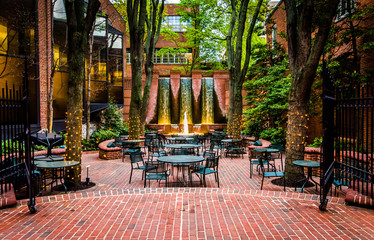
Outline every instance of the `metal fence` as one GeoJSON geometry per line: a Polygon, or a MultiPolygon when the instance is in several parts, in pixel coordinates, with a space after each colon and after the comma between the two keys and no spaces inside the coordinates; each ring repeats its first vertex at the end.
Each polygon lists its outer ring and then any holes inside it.
{"type": "Polygon", "coordinates": [[[360,193],[367,196],[374,197],[373,188],[374,181],[373,168],[373,140],[374,92],[372,87],[363,87],[359,88],[338,89],[336,92],[336,105],[335,120],[336,124],[335,151],[335,181],[342,185],[346,185],[360,193]]]}
{"type": "Polygon", "coordinates": [[[332,186],[338,187],[347,186],[361,194],[374,198],[374,193],[373,189],[374,185],[374,140],[374,127],[373,123],[374,115],[374,90],[371,86],[343,88],[336,88],[326,68],[324,68],[323,113],[323,160],[321,166],[321,202],[320,209],[325,210],[327,203],[327,196],[332,186]]]}
{"type": "Polygon", "coordinates": [[[32,169],[33,164],[31,154],[31,148],[29,136],[29,132],[30,126],[28,112],[29,114],[29,103],[27,77],[27,68],[25,63],[25,69],[22,87],[17,89],[14,85],[10,86],[6,83],[4,88],[1,89],[0,98],[0,140],[1,144],[0,153],[0,192],[1,194],[11,190],[12,187],[16,191],[26,188],[27,194],[29,199],[28,203],[30,212],[36,212],[35,203],[36,188],[35,190],[36,177],[35,173],[32,169]]]}

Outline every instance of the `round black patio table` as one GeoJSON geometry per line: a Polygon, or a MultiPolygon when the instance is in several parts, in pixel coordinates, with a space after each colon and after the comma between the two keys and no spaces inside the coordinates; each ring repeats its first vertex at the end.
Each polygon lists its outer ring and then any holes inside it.
{"type": "MultiPolygon", "coordinates": [[[[316,161],[297,160],[293,162],[293,165],[298,166],[302,168],[307,168],[307,176],[303,179],[302,179],[297,182],[304,182],[301,189],[301,192],[303,192],[303,190],[308,181],[309,180],[310,180],[316,184],[316,191],[317,189],[317,185],[319,185],[317,182],[312,179],[312,169],[315,168],[319,168],[320,166],[320,162],[316,161]]],[[[302,169],[302,171],[304,175],[304,171],[302,169]]],[[[295,185],[295,189],[296,191],[296,187],[295,185]]]]}
{"type": "MultiPolygon", "coordinates": [[[[279,151],[279,149],[271,148],[256,148],[252,149],[253,152],[262,153],[264,154],[265,160],[267,160],[268,164],[271,164],[269,163],[272,159],[270,157],[272,152],[273,153],[278,153],[279,151]]],[[[275,167],[275,160],[274,163],[273,167],[275,167]]]]}
{"type": "Polygon", "coordinates": [[[121,142],[129,144],[136,146],[135,145],[141,144],[139,143],[146,141],[144,140],[135,139],[133,140],[124,140],[121,142]]]}
{"type": "Polygon", "coordinates": [[[239,142],[242,140],[240,139],[222,139],[221,142],[228,143],[232,143],[239,142]]]}
{"type": "MultiPolygon", "coordinates": [[[[80,163],[76,161],[55,161],[51,162],[47,161],[37,160],[38,161],[34,161],[34,163],[38,169],[44,170],[49,169],[53,170],[52,171],[52,182],[48,184],[51,184],[51,192],[52,190],[52,185],[53,183],[57,183],[58,179],[60,179],[60,181],[65,190],[65,192],[67,192],[67,188],[62,180],[66,175],[65,168],[76,166],[80,163]]],[[[72,170],[70,174],[74,174],[76,172],[72,170]]],[[[74,178],[76,177],[75,175],[74,178]]],[[[45,176],[44,179],[45,181],[45,176]]]]}
{"type": "MultiPolygon", "coordinates": [[[[168,148],[175,149],[196,149],[194,148],[200,149],[198,148],[202,146],[203,145],[197,144],[166,144],[163,146],[168,148]]],[[[200,150],[197,150],[197,154],[199,151],[200,150]]]]}
{"type": "Polygon", "coordinates": [[[184,137],[180,136],[181,137],[171,137],[167,138],[168,141],[177,142],[175,143],[180,143],[190,141],[191,141],[195,138],[188,137],[184,137]]]}
{"type": "Polygon", "coordinates": [[[165,144],[164,147],[178,149],[185,149],[198,148],[202,146],[203,145],[197,144],[165,144]]]}
{"type": "MultiPolygon", "coordinates": [[[[203,157],[191,155],[171,155],[169,156],[158,157],[160,158],[156,159],[160,162],[171,164],[176,166],[180,166],[184,167],[187,166],[189,170],[189,166],[193,164],[199,163],[205,160],[205,158],[203,157]]],[[[178,176],[176,181],[181,182],[184,184],[185,187],[187,185],[185,180],[184,173],[183,171],[183,181],[178,181],[178,176]]],[[[192,177],[190,171],[188,171],[188,175],[191,185],[192,183],[192,177]]]]}
{"type": "Polygon", "coordinates": [[[168,156],[159,157],[158,160],[158,161],[175,165],[188,164],[193,164],[198,163],[204,161],[204,157],[197,156],[191,155],[172,155],[168,156]]]}
{"type": "Polygon", "coordinates": [[[252,149],[252,151],[260,153],[275,153],[279,152],[279,149],[269,148],[256,148],[252,149]]]}

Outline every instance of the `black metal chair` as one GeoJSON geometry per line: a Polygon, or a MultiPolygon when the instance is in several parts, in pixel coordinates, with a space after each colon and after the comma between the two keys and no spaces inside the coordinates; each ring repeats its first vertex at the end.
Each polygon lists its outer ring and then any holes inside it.
{"type": "Polygon", "coordinates": [[[215,150],[217,151],[217,155],[222,156],[222,153],[224,149],[224,146],[222,145],[221,138],[211,138],[210,141],[210,147],[213,144],[215,150]]]}
{"type": "Polygon", "coordinates": [[[124,159],[126,155],[130,155],[130,154],[138,152],[142,153],[141,150],[139,146],[134,146],[134,144],[125,142],[124,140],[122,143],[122,162],[124,162],[124,159]]]}
{"type": "Polygon", "coordinates": [[[282,155],[283,149],[283,144],[272,144],[268,147],[270,148],[277,149],[280,151],[276,153],[272,153],[271,152],[270,157],[275,162],[276,159],[280,159],[282,172],[284,170],[283,161],[283,153],[282,155]]]}
{"type": "Polygon", "coordinates": [[[167,154],[167,152],[162,148],[162,144],[160,140],[156,138],[157,139],[153,139],[149,144],[148,149],[148,161],[152,161],[155,157],[156,159],[159,157],[168,155],[167,154]]]}
{"type": "Polygon", "coordinates": [[[130,154],[131,165],[131,169],[129,183],[131,183],[132,176],[133,170],[142,170],[142,179],[143,181],[144,172],[149,169],[149,170],[154,168],[156,168],[152,166],[148,166],[144,163],[143,154],[140,152],[135,152],[130,154]]]}
{"type": "Polygon", "coordinates": [[[285,176],[284,172],[277,171],[275,167],[275,166],[270,165],[273,167],[271,169],[268,164],[268,168],[265,168],[264,165],[264,158],[261,156],[259,156],[258,159],[260,168],[261,168],[262,177],[261,186],[261,191],[263,187],[263,183],[265,176],[266,178],[277,177],[283,177],[284,185],[284,191],[286,191],[285,186],[285,176]]]}
{"type": "Polygon", "coordinates": [[[149,161],[145,162],[145,165],[146,167],[144,171],[144,187],[146,187],[146,183],[148,179],[149,184],[150,186],[150,180],[155,180],[159,181],[159,184],[163,179],[165,182],[165,187],[168,187],[168,181],[169,171],[170,170],[166,169],[166,164],[158,162],[157,160],[152,159],[149,161]]]}
{"type": "MultiPolygon", "coordinates": [[[[253,169],[253,165],[256,165],[257,167],[257,172],[261,171],[258,158],[263,156],[263,153],[254,152],[253,150],[250,150],[248,155],[250,164],[250,178],[252,178],[253,169]]],[[[263,159],[263,164],[269,165],[271,163],[265,159],[263,159]]]]}
{"type": "Polygon", "coordinates": [[[226,157],[231,156],[242,156],[242,158],[244,157],[245,149],[243,146],[243,140],[239,140],[241,141],[235,141],[226,146],[226,151],[225,153],[226,157]]]}
{"type": "Polygon", "coordinates": [[[200,174],[200,182],[203,182],[204,186],[205,188],[206,186],[206,175],[213,174],[214,174],[215,178],[216,183],[217,181],[218,188],[219,186],[219,175],[218,171],[219,167],[219,156],[209,156],[211,157],[207,157],[205,164],[193,169],[193,173],[198,174],[196,175],[200,174]]]}

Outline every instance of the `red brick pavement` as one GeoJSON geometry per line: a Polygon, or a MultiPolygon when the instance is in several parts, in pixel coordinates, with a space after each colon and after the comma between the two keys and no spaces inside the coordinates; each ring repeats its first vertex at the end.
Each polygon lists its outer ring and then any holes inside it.
{"type": "MultiPolygon", "coordinates": [[[[142,188],[141,172],[134,172],[132,183],[128,185],[129,169],[129,160],[123,163],[119,160],[105,161],[99,160],[96,153],[83,155],[83,166],[90,165],[90,178],[97,186],[88,190],[53,196],[37,197],[37,214],[30,214],[24,200],[20,201],[17,207],[0,210],[0,239],[374,239],[374,210],[366,209],[345,205],[342,198],[331,198],[326,212],[318,211],[319,195],[313,194],[299,193],[288,187],[286,192],[280,191],[281,187],[272,185],[268,179],[263,191],[259,190],[259,178],[256,173],[253,179],[249,179],[247,159],[222,159],[220,167],[221,188],[217,189],[213,177],[209,177],[208,187],[184,188],[158,188],[158,183],[152,183],[151,188],[142,188]]],[[[315,191],[315,188],[308,188],[307,191],[315,191]]]]}

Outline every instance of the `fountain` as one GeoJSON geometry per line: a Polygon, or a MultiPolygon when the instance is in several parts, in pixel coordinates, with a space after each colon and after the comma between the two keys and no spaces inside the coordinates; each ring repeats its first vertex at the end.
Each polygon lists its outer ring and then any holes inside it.
{"type": "Polygon", "coordinates": [[[202,108],[203,110],[201,114],[201,123],[204,124],[213,124],[214,122],[214,79],[212,78],[203,78],[202,81],[202,108]]]}
{"type": "Polygon", "coordinates": [[[187,117],[187,122],[189,123],[193,123],[192,118],[192,83],[191,78],[184,77],[180,79],[180,108],[179,110],[181,114],[180,115],[180,119],[179,124],[183,124],[185,119],[183,113],[186,113],[187,117]]]}
{"type": "Polygon", "coordinates": [[[183,123],[184,129],[184,135],[189,135],[188,127],[187,112],[184,112],[184,119],[183,123]]]}
{"type": "Polygon", "coordinates": [[[225,89],[222,80],[216,80],[212,77],[189,77],[173,77],[159,77],[157,91],[157,105],[156,116],[149,124],[150,128],[162,130],[165,133],[177,133],[185,135],[192,134],[196,132],[202,133],[207,132],[212,129],[221,129],[225,127],[224,118],[222,121],[222,100],[225,89]],[[218,123],[214,122],[218,119],[218,123]]]}
{"type": "Polygon", "coordinates": [[[170,78],[159,78],[158,99],[158,105],[159,103],[158,112],[158,124],[169,124],[171,123],[170,104],[170,78]]]}

